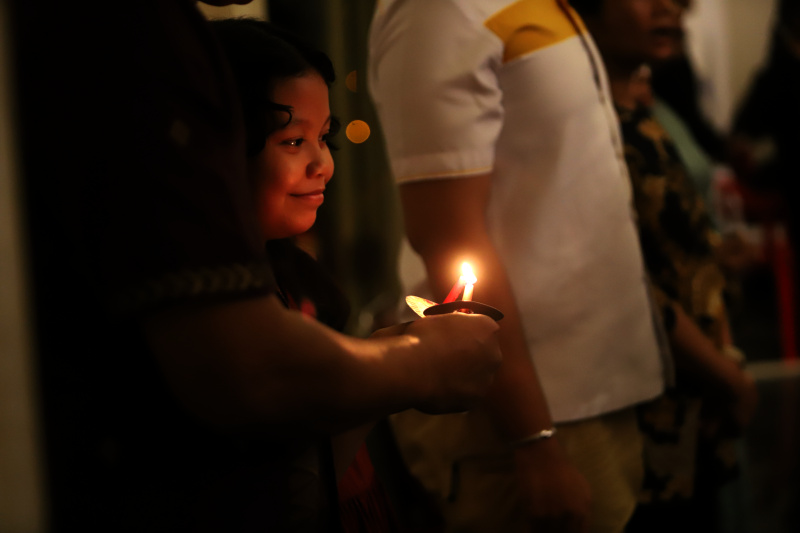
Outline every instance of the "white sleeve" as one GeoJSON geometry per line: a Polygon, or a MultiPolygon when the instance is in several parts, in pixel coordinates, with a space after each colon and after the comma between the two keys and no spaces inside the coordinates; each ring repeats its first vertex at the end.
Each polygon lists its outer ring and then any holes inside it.
{"type": "Polygon", "coordinates": [[[496,74],[502,63],[503,43],[484,26],[480,16],[469,12],[471,2],[452,0],[397,0],[383,3],[376,11],[370,33],[369,87],[383,130],[392,171],[398,182],[482,174],[492,170],[495,144],[503,122],[502,97],[496,74]]]}

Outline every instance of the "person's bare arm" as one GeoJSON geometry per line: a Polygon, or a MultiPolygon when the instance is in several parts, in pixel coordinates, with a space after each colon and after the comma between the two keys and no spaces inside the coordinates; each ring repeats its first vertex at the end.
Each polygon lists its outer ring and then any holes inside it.
{"type": "MultiPolygon", "coordinates": [[[[510,442],[551,427],[553,423],[534,367],[530,359],[517,307],[505,269],[489,237],[485,216],[490,190],[491,175],[406,183],[400,187],[407,236],[412,246],[423,257],[436,299],[441,302],[458,274],[458,266],[465,260],[471,263],[478,277],[475,287],[475,299],[500,309],[505,315],[500,323],[499,340],[504,362],[487,397],[487,406],[500,433],[510,442]]],[[[556,437],[520,447],[515,451],[521,487],[532,517],[532,525],[539,531],[584,531],[589,508],[590,492],[588,483],[567,459],[556,437]]]]}
{"type": "Polygon", "coordinates": [[[456,315],[423,318],[407,326],[403,334],[374,339],[358,339],[341,334],[297,312],[285,309],[274,295],[203,306],[175,308],[150,318],[145,324],[145,332],[168,381],[178,398],[199,418],[220,426],[243,427],[273,431],[340,432],[391,413],[412,407],[431,412],[459,411],[469,408],[484,395],[501,360],[495,336],[497,324],[487,317],[456,315]]]}
{"type": "MultiPolygon", "coordinates": [[[[675,324],[670,333],[670,340],[677,369],[684,372],[707,385],[706,391],[710,399],[723,407],[738,430],[744,429],[753,416],[757,403],[757,392],[754,380],[750,374],[741,368],[739,363],[721,353],[714,344],[703,332],[679,304],[672,305],[675,315],[675,324]]],[[[730,339],[726,321],[723,333],[725,338],[730,339]]]]}

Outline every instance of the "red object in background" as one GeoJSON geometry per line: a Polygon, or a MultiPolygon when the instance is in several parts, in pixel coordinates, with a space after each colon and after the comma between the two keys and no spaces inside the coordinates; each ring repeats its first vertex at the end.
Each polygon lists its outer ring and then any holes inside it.
{"type": "Polygon", "coordinates": [[[781,225],[770,225],[765,228],[765,255],[772,269],[776,281],[780,326],[781,342],[784,360],[795,360],[798,356],[795,326],[795,298],[794,259],[790,243],[787,237],[785,228],[781,225]]]}
{"type": "Polygon", "coordinates": [[[339,509],[343,532],[348,533],[398,533],[397,520],[390,498],[383,485],[375,473],[366,445],[362,445],[352,463],[338,484],[339,504],[339,509]]]}
{"type": "Polygon", "coordinates": [[[798,356],[795,326],[796,306],[794,270],[794,257],[791,243],[788,238],[785,223],[787,215],[786,205],[783,197],[776,192],[758,190],[741,183],[729,172],[721,171],[714,178],[715,208],[722,231],[737,230],[736,226],[751,224],[760,227],[763,238],[761,245],[762,258],[771,269],[775,281],[782,355],[784,361],[795,360],[798,356]]]}

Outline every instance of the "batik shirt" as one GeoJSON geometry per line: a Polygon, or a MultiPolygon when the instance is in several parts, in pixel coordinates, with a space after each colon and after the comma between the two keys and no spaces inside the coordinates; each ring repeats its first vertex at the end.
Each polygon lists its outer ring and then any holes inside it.
{"type": "MultiPolygon", "coordinates": [[[[726,280],[715,259],[714,248],[717,238],[701,195],[697,191],[666,132],[646,108],[641,107],[634,110],[618,108],[638,219],[639,234],[646,265],[667,330],[675,326],[673,305],[679,305],[719,349],[723,348],[721,336],[725,321],[724,291],[726,280]]],[[[639,408],[640,423],[645,435],[646,473],[643,501],[666,500],[691,497],[695,482],[697,453],[712,450],[713,465],[708,463],[703,467],[717,469],[716,475],[728,472],[736,465],[731,441],[714,437],[704,440],[699,429],[704,423],[699,389],[684,376],[678,374],[676,388],[669,389],[664,396],[639,408]]]]}

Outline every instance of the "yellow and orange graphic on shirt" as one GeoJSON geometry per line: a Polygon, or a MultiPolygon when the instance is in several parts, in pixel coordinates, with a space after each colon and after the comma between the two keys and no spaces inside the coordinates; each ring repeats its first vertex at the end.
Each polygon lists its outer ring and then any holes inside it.
{"type": "Polygon", "coordinates": [[[508,62],[540,49],[553,45],[581,33],[586,33],[586,29],[578,14],[563,1],[543,0],[518,0],[493,15],[483,24],[505,43],[503,61],[508,62]]]}

